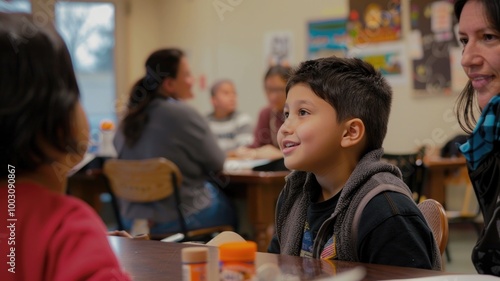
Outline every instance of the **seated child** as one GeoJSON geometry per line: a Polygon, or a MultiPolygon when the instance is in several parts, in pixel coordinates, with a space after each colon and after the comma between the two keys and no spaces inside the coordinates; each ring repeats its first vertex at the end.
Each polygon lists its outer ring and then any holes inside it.
{"type": "Polygon", "coordinates": [[[227,153],[240,147],[248,145],[253,142],[253,130],[250,116],[241,112],[237,111],[237,94],[234,84],[229,80],[220,80],[213,84],[210,92],[211,94],[211,101],[214,111],[207,115],[210,127],[217,139],[221,149],[227,153]]]}
{"type": "Polygon", "coordinates": [[[430,228],[413,200],[409,188],[402,182],[400,169],[380,160],[383,153],[382,144],[386,134],[392,96],[392,90],[384,78],[369,64],[359,59],[330,57],[304,62],[295,70],[287,84],[287,98],[284,111],[285,121],[278,133],[278,143],[283,154],[286,167],[294,171],[287,176],[285,186],[278,200],[276,219],[276,233],[268,249],[269,252],[308,257],[432,269],[441,269],[440,254],[430,228]],[[365,196],[370,197],[369,191],[380,192],[368,202],[362,202],[365,196]],[[365,207],[358,210],[358,204],[365,207]]]}
{"type": "Polygon", "coordinates": [[[89,128],[85,114],[79,101],[79,92],[69,53],[64,42],[52,26],[37,24],[32,15],[0,13],[0,59],[3,69],[0,78],[0,131],[4,132],[0,140],[0,156],[2,168],[0,172],[0,202],[3,209],[0,213],[1,226],[0,230],[1,262],[0,280],[131,280],[121,268],[107,240],[105,225],[95,212],[82,201],[65,195],[67,172],[82,159],[88,144],[89,128]]]}
{"type": "Polygon", "coordinates": [[[278,131],[284,120],[283,113],[283,109],[286,99],[286,94],[285,90],[287,81],[290,76],[291,69],[289,66],[277,65],[273,65],[268,68],[264,77],[264,88],[268,104],[260,110],[258,120],[254,130],[254,142],[247,147],[241,147],[234,152],[235,156],[240,158],[269,159],[278,159],[282,158],[276,137],[278,131]]]}

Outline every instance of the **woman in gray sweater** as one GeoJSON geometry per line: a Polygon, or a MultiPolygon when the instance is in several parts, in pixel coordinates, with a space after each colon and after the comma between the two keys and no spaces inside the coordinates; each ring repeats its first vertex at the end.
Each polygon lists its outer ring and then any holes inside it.
{"type": "MultiPolygon", "coordinates": [[[[193,97],[191,89],[194,79],[190,72],[189,64],[183,52],[177,49],[162,49],[151,54],[146,62],[146,75],[135,84],[130,94],[127,112],[119,127],[114,140],[114,144],[120,159],[142,159],[158,157],[164,157],[175,163],[179,168],[183,176],[182,185],[180,189],[182,209],[189,230],[220,225],[236,225],[235,213],[229,201],[219,189],[210,183],[210,178],[215,177],[216,173],[222,170],[225,158],[225,154],[219,147],[207,123],[206,119],[184,101],[193,97]]],[[[174,200],[171,196],[160,201],[151,203],[134,203],[122,200],[120,203],[122,215],[125,219],[125,225],[129,225],[133,218],[147,218],[152,225],[150,229],[151,234],[157,234],[180,231],[174,200]]]]}

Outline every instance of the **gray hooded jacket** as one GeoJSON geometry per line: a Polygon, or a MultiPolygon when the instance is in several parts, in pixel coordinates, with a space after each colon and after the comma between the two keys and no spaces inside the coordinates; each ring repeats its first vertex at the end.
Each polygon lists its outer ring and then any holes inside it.
{"type": "MultiPolygon", "coordinates": [[[[322,248],[330,237],[331,230],[333,225],[333,233],[336,239],[336,250],[338,259],[348,261],[359,261],[357,254],[357,225],[353,225],[353,221],[359,221],[363,208],[357,209],[360,204],[365,205],[369,202],[362,202],[367,195],[372,199],[376,194],[369,194],[372,190],[378,193],[385,191],[395,191],[406,195],[412,200],[406,200],[411,204],[415,204],[411,198],[411,192],[401,178],[401,172],[397,167],[380,160],[383,153],[383,149],[378,149],[367,154],[362,158],[345,184],[342,190],[336,207],[333,214],[322,224],[314,241],[313,250],[313,257],[317,258],[321,255],[322,248]]],[[[293,171],[286,179],[285,187],[280,195],[278,207],[276,214],[276,232],[282,254],[294,255],[299,256],[302,242],[303,228],[306,218],[308,205],[311,200],[307,191],[311,186],[311,181],[315,180],[312,173],[293,171]]],[[[436,243],[434,243],[432,257],[432,269],[441,269],[440,255],[436,243]]]]}

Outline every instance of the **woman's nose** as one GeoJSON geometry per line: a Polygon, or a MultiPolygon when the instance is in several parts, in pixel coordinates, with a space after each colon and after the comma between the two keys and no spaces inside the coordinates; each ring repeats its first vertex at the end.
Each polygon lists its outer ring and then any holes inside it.
{"type": "Polygon", "coordinates": [[[462,55],[461,64],[464,67],[470,67],[481,64],[482,60],[482,59],[480,51],[477,47],[477,45],[472,42],[470,42],[464,47],[462,55]]]}

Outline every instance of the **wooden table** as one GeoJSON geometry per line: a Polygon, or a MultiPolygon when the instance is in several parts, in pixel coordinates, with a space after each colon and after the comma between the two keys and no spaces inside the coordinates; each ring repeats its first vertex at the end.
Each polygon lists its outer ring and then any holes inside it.
{"type": "Polygon", "coordinates": [[[244,186],[246,196],[248,219],[254,230],[252,239],[258,244],[258,251],[266,252],[274,231],[275,209],[277,199],[285,183],[285,178],[289,173],[288,171],[270,172],[261,172],[246,170],[240,170],[238,171],[225,171],[221,178],[221,186],[227,188],[234,186],[244,186]]]}
{"type": "MultiPolygon", "coordinates": [[[[135,281],[166,280],[182,280],[181,248],[194,246],[193,245],[173,243],[167,243],[156,241],[146,241],[136,240],[120,237],[109,237],[110,244],[124,268],[135,281]]],[[[256,268],[266,263],[277,264],[283,273],[298,276],[300,280],[312,280],[316,278],[331,276],[347,271],[356,267],[361,266],[366,269],[367,274],[363,280],[379,280],[422,277],[442,275],[446,275],[450,273],[436,271],[410,268],[337,261],[330,261],[264,253],[257,253],[256,268]]],[[[210,261],[209,265],[211,277],[216,281],[218,269],[217,265],[218,257],[218,249],[210,246],[209,251],[210,261]]]]}
{"type": "Polygon", "coordinates": [[[466,161],[464,157],[453,158],[431,157],[427,157],[423,160],[428,169],[427,176],[427,182],[424,188],[424,194],[428,197],[436,200],[445,206],[445,185],[447,174],[457,169],[466,167],[466,161]]]}

